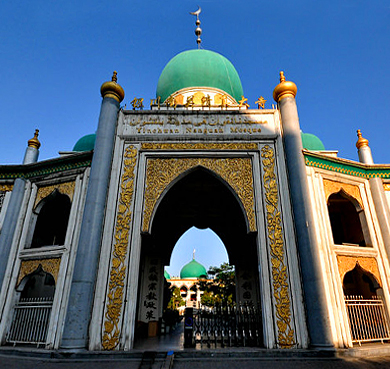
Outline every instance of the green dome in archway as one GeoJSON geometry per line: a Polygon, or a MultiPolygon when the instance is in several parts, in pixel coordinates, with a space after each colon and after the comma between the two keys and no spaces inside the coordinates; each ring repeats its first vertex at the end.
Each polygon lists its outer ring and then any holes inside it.
{"type": "Polygon", "coordinates": [[[181,279],[192,278],[207,278],[207,272],[204,266],[199,263],[195,260],[193,259],[192,261],[185,265],[183,267],[180,272],[180,277],[181,279]]]}
{"type": "Polygon", "coordinates": [[[77,141],[73,148],[73,151],[81,152],[84,151],[90,151],[94,149],[96,137],[96,134],[90,134],[82,137],[77,141]]]}
{"type": "Polygon", "coordinates": [[[301,136],[303,148],[308,150],[319,151],[323,151],[326,149],[325,148],[321,140],[316,136],[314,134],[306,133],[301,132],[301,136]]]}
{"type": "Polygon", "coordinates": [[[239,75],[231,62],[223,56],[215,52],[201,49],[183,51],[170,60],[163,70],[160,76],[157,87],[156,96],[161,96],[161,101],[165,101],[170,95],[184,88],[195,87],[210,87],[219,89],[227,93],[237,101],[240,101],[243,91],[239,75]]]}
{"type": "Polygon", "coordinates": [[[168,280],[169,279],[171,279],[171,277],[167,271],[165,269],[164,271],[164,278],[168,280]]]}

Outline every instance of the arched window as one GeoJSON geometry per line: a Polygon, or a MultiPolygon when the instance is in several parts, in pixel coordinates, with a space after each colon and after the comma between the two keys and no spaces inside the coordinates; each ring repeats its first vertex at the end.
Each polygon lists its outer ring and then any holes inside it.
{"type": "Polygon", "coordinates": [[[377,295],[377,291],[380,287],[374,276],[370,273],[365,271],[357,264],[354,269],[346,273],[343,280],[343,288],[345,296],[361,296],[365,299],[369,299],[377,295]]]}
{"type": "Polygon", "coordinates": [[[38,214],[33,236],[31,244],[31,248],[54,245],[64,245],[66,233],[68,223],[71,205],[69,197],[58,192],[56,189],[53,193],[43,200],[43,204],[37,207],[38,214]]]}
{"type": "Polygon", "coordinates": [[[188,290],[187,287],[183,286],[180,289],[181,297],[184,299],[186,299],[188,290]]]}
{"type": "Polygon", "coordinates": [[[40,264],[37,269],[32,273],[23,278],[16,290],[20,293],[19,300],[15,307],[11,326],[7,335],[7,342],[14,343],[21,343],[44,344],[46,340],[55,290],[55,282],[54,278],[51,274],[44,271],[40,264]]]}
{"type": "Polygon", "coordinates": [[[197,301],[197,289],[196,285],[192,286],[190,289],[191,293],[190,300],[193,301],[197,301]]]}
{"type": "Polygon", "coordinates": [[[330,195],[328,201],[328,208],[334,243],[340,245],[371,246],[370,238],[364,212],[360,207],[355,206],[353,202],[342,192],[341,192],[330,195]]]}

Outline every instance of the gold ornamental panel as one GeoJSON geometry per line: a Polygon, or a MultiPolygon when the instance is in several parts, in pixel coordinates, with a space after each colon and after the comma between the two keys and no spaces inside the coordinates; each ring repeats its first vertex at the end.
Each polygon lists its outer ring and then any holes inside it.
{"type": "Polygon", "coordinates": [[[120,328],[120,317],[122,309],[124,296],[124,283],[127,272],[125,263],[127,254],[130,235],[130,227],[132,218],[131,207],[134,191],[134,171],[137,160],[137,149],[131,145],[125,149],[124,158],[124,166],[120,184],[120,190],[115,225],[113,250],[112,251],[108,290],[107,292],[102,341],[103,350],[112,350],[118,346],[121,333],[120,328]]]}
{"type": "Polygon", "coordinates": [[[13,187],[13,184],[0,184],[0,192],[7,192],[12,191],[13,187]]]}
{"type": "Polygon", "coordinates": [[[156,203],[164,191],[173,180],[186,171],[197,166],[202,166],[217,174],[228,183],[238,196],[241,201],[246,212],[250,231],[256,231],[252,167],[251,158],[149,158],[147,161],[146,178],[146,186],[144,200],[143,223],[143,231],[148,232],[150,228],[150,222],[156,203]]]}
{"type": "Polygon", "coordinates": [[[211,143],[144,143],[140,146],[142,150],[233,150],[240,151],[257,150],[259,146],[255,143],[216,143],[211,143]]]}
{"type": "Polygon", "coordinates": [[[265,145],[261,150],[261,154],[264,173],[263,177],[263,181],[267,214],[266,215],[266,221],[268,240],[270,248],[270,258],[272,266],[272,276],[273,294],[275,303],[276,321],[278,330],[277,341],[279,347],[284,348],[291,348],[296,345],[295,338],[295,334],[291,324],[292,306],[290,296],[290,291],[287,265],[285,263],[285,249],[278,190],[277,179],[275,172],[275,161],[274,150],[269,145],[265,145]]]}
{"type": "Polygon", "coordinates": [[[21,282],[23,278],[33,272],[37,269],[40,264],[44,271],[51,274],[54,278],[57,284],[58,275],[61,261],[61,258],[48,258],[46,259],[23,260],[21,263],[20,270],[18,278],[17,285],[21,282]]]}
{"type": "Polygon", "coordinates": [[[62,183],[46,186],[39,187],[37,193],[34,208],[37,206],[40,201],[50,195],[56,189],[62,194],[68,195],[71,201],[73,201],[74,190],[75,188],[75,183],[74,181],[72,182],[68,182],[62,183]]]}
{"type": "Polygon", "coordinates": [[[382,284],[376,259],[373,257],[349,256],[341,255],[337,255],[338,266],[339,270],[340,277],[342,283],[346,273],[354,269],[357,264],[363,269],[374,275],[378,282],[381,287],[382,284]]]}
{"type": "Polygon", "coordinates": [[[384,190],[386,191],[390,191],[390,184],[383,184],[384,190]]]}
{"type": "Polygon", "coordinates": [[[326,201],[328,201],[330,195],[337,193],[341,190],[342,190],[349,195],[358,201],[362,209],[364,208],[362,199],[359,187],[357,185],[353,185],[326,179],[323,179],[324,189],[325,191],[326,201]]]}

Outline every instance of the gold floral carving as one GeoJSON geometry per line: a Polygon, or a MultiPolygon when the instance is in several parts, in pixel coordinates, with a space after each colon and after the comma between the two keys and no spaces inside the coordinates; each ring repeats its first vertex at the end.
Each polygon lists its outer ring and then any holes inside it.
{"type": "Polygon", "coordinates": [[[346,273],[354,269],[357,264],[362,268],[370,273],[376,277],[378,283],[382,286],[382,284],[376,259],[373,257],[349,256],[341,255],[337,255],[338,266],[339,270],[340,277],[342,282],[346,273]]]}
{"type": "Polygon", "coordinates": [[[17,285],[18,285],[24,277],[33,272],[37,269],[40,264],[44,271],[51,274],[54,278],[56,283],[57,281],[60,266],[61,258],[50,258],[46,259],[22,260],[18,278],[17,285]]]}
{"type": "Polygon", "coordinates": [[[0,192],[5,192],[12,191],[13,187],[13,184],[0,184],[0,192]]]}
{"type": "Polygon", "coordinates": [[[363,202],[361,196],[359,187],[357,185],[353,185],[340,182],[332,181],[333,180],[324,179],[323,181],[326,199],[328,201],[329,196],[342,190],[349,195],[358,201],[362,209],[363,209],[363,202]]]}
{"type": "Polygon", "coordinates": [[[64,182],[66,183],[61,183],[47,186],[39,187],[38,189],[34,207],[35,208],[41,200],[50,195],[56,189],[62,194],[68,195],[71,201],[73,200],[73,196],[75,187],[75,182],[64,182]]]}
{"type": "Polygon", "coordinates": [[[254,196],[251,158],[155,158],[151,158],[147,160],[146,181],[146,186],[144,200],[143,225],[143,231],[148,233],[151,219],[156,203],[167,186],[178,176],[188,170],[197,166],[202,166],[216,173],[229,184],[236,193],[241,201],[246,212],[250,231],[256,231],[254,204],[254,196]]]}
{"type": "Polygon", "coordinates": [[[284,243],[280,212],[279,207],[279,197],[276,176],[274,170],[275,164],[274,151],[270,146],[266,145],[261,150],[262,163],[264,168],[263,182],[264,184],[267,218],[267,230],[271,257],[274,298],[276,302],[275,306],[278,331],[278,345],[282,348],[292,348],[295,344],[294,331],[291,327],[291,305],[288,280],[288,272],[287,267],[284,262],[285,256],[284,243]]]}
{"type": "Polygon", "coordinates": [[[142,150],[235,150],[240,151],[255,150],[259,149],[256,143],[143,143],[141,147],[142,150]]]}
{"type": "Polygon", "coordinates": [[[117,211],[113,250],[112,255],[109,282],[104,320],[104,330],[102,340],[102,345],[104,350],[113,350],[119,344],[120,332],[120,327],[119,325],[123,302],[123,297],[124,282],[126,275],[126,268],[125,261],[128,250],[129,239],[130,235],[130,224],[132,219],[131,206],[134,190],[134,170],[137,159],[137,149],[131,145],[125,149],[124,158],[124,167],[120,185],[120,193],[117,211]]]}
{"type": "Polygon", "coordinates": [[[383,184],[384,190],[386,191],[390,191],[390,184],[383,184]]]}

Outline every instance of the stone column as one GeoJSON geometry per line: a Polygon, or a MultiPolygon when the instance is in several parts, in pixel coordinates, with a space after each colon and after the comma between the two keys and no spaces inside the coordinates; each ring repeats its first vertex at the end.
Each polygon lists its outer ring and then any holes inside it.
{"type": "MultiPolygon", "coordinates": [[[[384,189],[382,179],[379,177],[375,177],[369,179],[370,188],[374,203],[377,216],[381,231],[382,237],[384,243],[388,258],[390,259],[390,212],[384,189]]],[[[357,130],[358,140],[356,146],[358,150],[359,160],[362,163],[372,165],[374,163],[370,147],[369,147],[367,139],[363,138],[360,130],[357,130]]]]}
{"type": "Polygon", "coordinates": [[[273,96],[279,107],[282,122],[283,138],[293,210],[300,262],[307,317],[307,321],[311,347],[319,349],[330,349],[334,347],[332,339],[329,314],[327,306],[320,259],[319,247],[315,232],[315,224],[310,197],[305,164],[297,108],[295,98],[297,87],[293,82],[286,81],[282,71],[280,73],[280,84],[275,87],[273,96]]]}
{"type": "Polygon", "coordinates": [[[1,230],[0,237],[0,290],[3,282],[6,269],[11,248],[13,239],[15,232],[24,195],[25,187],[25,180],[21,178],[17,178],[14,183],[9,203],[7,208],[3,226],[1,230]]]}
{"type": "Polygon", "coordinates": [[[122,88],[117,82],[116,72],[115,71],[111,81],[104,83],[101,87],[102,102],[90,175],[80,234],[71,287],[66,318],[60,347],[67,349],[84,349],[88,347],[88,336],[97,272],[101,243],[109,180],[110,175],[118,113],[120,104],[124,97],[124,92],[122,88]]]}
{"type": "Polygon", "coordinates": [[[28,141],[28,146],[26,149],[25,155],[24,157],[23,164],[27,164],[36,163],[38,160],[39,152],[39,148],[41,145],[38,139],[39,130],[37,128],[35,131],[34,137],[28,141]]]}

